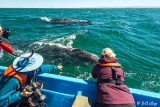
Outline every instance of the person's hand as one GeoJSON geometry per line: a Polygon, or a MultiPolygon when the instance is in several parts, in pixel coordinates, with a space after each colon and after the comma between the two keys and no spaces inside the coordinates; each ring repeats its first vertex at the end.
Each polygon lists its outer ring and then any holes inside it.
{"type": "Polygon", "coordinates": [[[30,107],[34,107],[35,105],[31,98],[31,97],[28,98],[28,102],[30,106],[30,107]]]}
{"type": "Polygon", "coordinates": [[[61,70],[63,69],[63,66],[62,65],[58,65],[58,69],[61,70]]]}
{"type": "Polygon", "coordinates": [[[26,87],[22,90],[21,95],[24,97],[28,97],[32,95],[33,91],[32,92],[26,91],[26,88],[29,86],[26,87]]]}
{"type": "Polygon", "coordinates": [[[3,29],[1,25],[0,28],[0,36],[3,35],[3,29]]]}

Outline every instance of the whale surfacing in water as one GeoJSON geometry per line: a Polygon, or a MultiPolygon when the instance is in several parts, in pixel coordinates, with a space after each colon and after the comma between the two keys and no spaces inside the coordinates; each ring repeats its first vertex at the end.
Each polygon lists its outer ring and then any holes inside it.
{"type": "Polygon", "coordinates": [[[67,64],[88,64],[93,65],[97,63],[99,58],[98,56],[92,53],[88,52],[87,51],[76,48],[66,48],[55,45],[49,46],[51,45],[48,45],[44,46],[36,51],[37,52],[41,54],[44,58],[46,62],[50,63],[50,61],[53,63],[57,63],[61,62],[67,64]]]}
{"type": "Polygon", "coordinates": [[[40,17],[40,20],[54,24],[80,24],[84,25],[82,24],[86,25],[87,24],[88,25],[93,24],[93,23],[87,20],[82,20],[71,18],[52,18],[44,17],[40,17]]]}
{"type": "Polygon", "coordinates": [[[83,24],[87,23],[90,24],[88,23],[92,23],[86,20],[80,20],[74,19],[68,18],[70,19],[52,19],[51,22],[55,24],[60,24],[73,23],[75,24],[78,23],[76,24],[81,23],[85,23],[83,24]]]}
{"type": "MultiPolygon", "coordinates": [[[[92,24],[90,21],[86,20],[81,20],[69,18],[55,19],[47,19],[49,18],[45,19],[45,21],[50,22],[53,24],[92,24]]],[[[44,21],[44,18],[43,19],[44,21]]]]}

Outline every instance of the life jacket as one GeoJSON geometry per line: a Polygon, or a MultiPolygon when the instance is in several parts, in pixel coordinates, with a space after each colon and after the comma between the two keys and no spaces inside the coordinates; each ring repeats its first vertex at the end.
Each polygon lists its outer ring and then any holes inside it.
{"type": "Polygon", "coordinates": [[[117,63],[100,63],[99,61],[99,65],[102,66],[110,67],[114,66],[117,67],[121,67],[121,64],[117,63]]]}
{"type": "Polygon", "coordinates": [[[3,75],[5,76],[14,77],[18,79],[20,81],[21,85],[22,85],[26,84],[27,80],[27,74],[20,73],[15,70],[12,65],[10,66],[4,71],[3,75]]]}
{"type": "MultiPolygon", "coordinates": [[[[118,85],[123,85],[124,83],[124,81],[121,81],[122,74],[119,73],[115,68],[123,67],[120,65],[122,64],[117,63],[119,62],[111,63],[103,63],[99,62],[99,65],[103,67],[111,67],[112,71],[112,80],[108,79],[98,79],[98,82],[102,82],[111,83],[118,85]]],[[[123,74],[124,76],[124,72],[123,70],[123,74]]]]}

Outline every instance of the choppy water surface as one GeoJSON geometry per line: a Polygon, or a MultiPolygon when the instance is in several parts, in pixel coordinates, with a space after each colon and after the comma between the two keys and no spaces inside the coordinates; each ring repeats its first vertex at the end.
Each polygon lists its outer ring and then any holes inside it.
{"type": "MultiPolygon", "coordinates": [[[[83,61],[75,56],[76,57],[71,57],[67,55],[62,52],[58,54],[64,55],[65,60],[60,59],[58,56],[55,59],[53,56],[57,50],[53,51],[50,47],[47,52],[42,49],[49,45],[52,47],[57,46],[61,48],[66,49],[78,48],[100,56],[101,50],[106,47],[109,47],[113,49],[117,55],[117,57],[124,68],[127,74],[126,83],[129,87],[134,88],[157,92],[160,92],[160,50],[160,9],[0,9],[0,24],[5,27],[10,29],[11,31],[10,41],[14,43],[15,52],[19,54],[31,51],[31,48],[33,48],[39,53],[44,56],[45,60],[44,63],[59,64],[63,64],[64,68],[63,71],[58,71],[52,72],[56,74],[79,78],[90,80],[93,80],[90,74],[92,70],[93,65],[83,61]],[[69,19],[81,21],[88,21],[91,23],[66,23],[56,24],[51,21],[55,19],[69,19]]],[[[8,66],[12,63],[15,58],[11,55],[7,54],[4,51],[0,53],[0,65],[8,66]]]]}

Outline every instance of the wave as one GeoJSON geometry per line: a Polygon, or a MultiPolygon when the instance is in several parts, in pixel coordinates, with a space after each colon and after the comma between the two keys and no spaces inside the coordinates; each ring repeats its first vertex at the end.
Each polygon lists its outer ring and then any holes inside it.
{"type": "Polygon", "coordinates": [[[46,45],[50,45],[51,46],[56,45],[60,47],[67,48],[72,48],[73,41],[77,38],[76,37],[77,33],[73,33],[75,34],[71,34],[71,35],[59,38],[53,40],[43,39],[39,41],[35,42],[28,46],[35,48],[36,49],[38,49],[42,46],[46,45]]]}
{"type": "Polygon", "coordinates": [[[150,73],[146,72],[141,72],[133,71],[129,71],[129,73],[126,73],[128,78],[132,78],[133,79],[133,83],[131,84],[130,83],[127,85],[133,85],[136,84],[137,86],[139,82],[139,86],[138,87],[140,88],[141,86],[141,89],[146,90],[151,90],[149,91],[153,90],[152,91],[156,90],[156,92],[160,92],[159,89],[160,85],[159,80],[160,80],[159,73],[154,73],[148,72],[150,73]]]}

